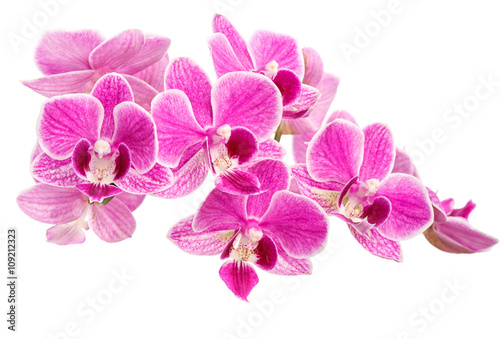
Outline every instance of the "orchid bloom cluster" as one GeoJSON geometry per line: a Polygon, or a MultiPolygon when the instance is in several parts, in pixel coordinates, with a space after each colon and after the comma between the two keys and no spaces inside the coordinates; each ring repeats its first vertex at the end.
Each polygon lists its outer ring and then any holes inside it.
{"type": "Polygon", "coordinates": [[[361,127],[347,111],[335,111],[324,121],[337,90],[339,78],[324,71],[321,56],[312,48],[300,49],[296,40],[288,35],[258,30],[247,42],[224,16],[216,15],[213,21],[213,34],[208,41],[217,78],[214,82],[192,58],[182,57],[170,60],[167,54],[169,38],[145,34],[138,30],[127,30],[108,40],[93,30],[71,32],[57,31],[46,33],[35,51],[35,63],[45,76],[22,84],[49,98],[43,103],[37,124],[37,142],[31,158],[31,173],[37,184],[18,195],[18,205],[30,218],[53,225],[47,231],[47,241],[61,245],[84,243],[86,230],[92,229],[105,242],[117,242],[131,237],[137,227],[132,212],[141,205],[146,195],[170,199],[186,196],[196,190],[209,176],[216,186],[195,214],[176,223],[168,232],[167,238],[185,252],[198,255],[219,255],[223,261],[219,274],[229,289],[244,301],[259,280],[254,267],[280,275],[311,274],[311,258],[326,246],[330,214],[346,224],[356,241],[369,252],[382,258],[402,261],[401,242],[423,233],[430,243],[442,251],[454,253],[473,253],[487,250],[497,243],[496,239],[473,229],[467,218],[476,205],[471,201],[463,208],[455,209],[453,199],[442,200],[422,182],[409,156],[396,146],[389,127],[379,123],[361,127]],[[283,159],[286,152],[279,140],[285,134],[292,135],[295,164],[287,165],[283,159]]]}

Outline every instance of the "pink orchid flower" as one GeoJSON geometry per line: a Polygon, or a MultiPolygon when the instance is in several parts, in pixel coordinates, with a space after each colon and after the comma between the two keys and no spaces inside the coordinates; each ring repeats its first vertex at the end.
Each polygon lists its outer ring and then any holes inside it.
{"type": "MultiPolygon", "coordinates": [[[[265,31],[258,31],[252,36],[247,44],[228,19],[221,15],[216,15],[213,20],[213,27],[214,35],[210,38],[209,43],[217,76],[220,77],[226,73],[239,71],[258,72],[272,79],[282,94],[283,106],[283,119],[295,119],[309,116],[321,93],[315,88],[303,82],[305,74],[304,59],[295,39],[289,36],[265,31]]],[[[308,73],[307,80],[311,77],[308,73]]]]}
{"type": "Polygon", "coordinates": [[[127,30],[106,41],[99,32],[92,30],[83,30],[74,32],[60,31],[54,31],[46,33],[41,40],[36,50],[35,57],[35,63],[45,76],[39,79],[23,81],[24,85],[47,97],[72,93],[87,93],[91,91],[97,80],[107,73],[114,72],[121,74],[126,78],[134,92],[136,103],[148,109],[152,99],[163,87],[163,74],[168,62],[167,50],[170,44],[170,39],[158,36],[146,35],[139,30],[127,30]]]}
{"type": "Polygon", "coordinates": [[[125,78],[117,74],[107,74],[98,81],[91,94],[70,94],[54,97],[44,104],[38,122],[38,141],[43,152],[35,158],[32,164],[32,175],[39,181],[58,186],[74,186],[90,197],[90,202],[101,202],[105,199],[125,191],[130,193],[141,194],[157,192],[171,186],[173,179],[172,172],[167,168],[156,163],[158,148],[155,126],[151,114],[133,102],[133,95],[130,87],[125,78]]]}
{"type": "Polygon", "coordinates": [[[58,187],[40,183],[20,193],[17,199],[18,205],[25,214],[38,221],[55,225],[47,230],[47,241],[60,245],[79,244],[85,242],[85,235],[84,231],[90,228],[103,240],[107,242],[117,242],[131,237],[136,227],[136,223],[132,213],[143,201],[146,195],[136,195],[124,193],[111,199],[104,204],[96,203],[89,203],[88,197],[75,188],[58,187]]]}
{"type": "Polygon", "coordinates": [[[258,177],[264,192],[256,195],[231,195],[215,189],[211,192],[194,217],[186,218],[174,226],[168,233],[168,238],[183,250],[190,253],[201,255],[210,255],[221,254],[221,259],[228,259],[222,266],[219,272],[220,276],[230,290],[239,298],[246,301],[249,294],[258,281],[257,274],[249,262],[269,272],[283,275],[302,274],[310,274],[312,268],[309,258],[322,250],[326,242],[328,223],[327,216],[318,204],[307,198],[287,191],[290,177],[286,165],[278,160],[267,159],[257,162],[247,170],[258,177]]]}
{"type": "Polygon", "coordinates": [[[431,225],[433,220],[433,210],[425,186],[416,178],[407,174],[391,173],[394,164],[395,150],[391,133],[385,125],[374,124],[362,129],[355,124],[344,119],[337,119],[320,129],[309,144],[306,155],[306,165],[299,164],[292,167],[292,173],[301,192],[319,203],[327,213],[335,215],[346,222],[355,238],[365,249],[378,256],[398,261],[402,259],[399,242],[413,237],[421,233],[431,225]]]}
{"type": "Polygon", "coordinates": [[[266,141],[274,132],[280,123],[282,108],[280,92],[269,79],[259,74],[240,72],[230,73],[218,79],[213,87],[204,71],[189,58],[179,58],[171,62],[165,74],[165,91],[156,96],[152,103],[152,114],[157,127],[159,146],[158,162],[173,169],[175,180],[174,186],[157,195],[167,198],[178,197],[190,193],[202,183],[210,169],[215,176],[216,187],[231,194],[254,194],[260,191],[260,185],[255,175],[247,172],[243,169],[265,153],[280,153],[278,144],[266,141]]]}

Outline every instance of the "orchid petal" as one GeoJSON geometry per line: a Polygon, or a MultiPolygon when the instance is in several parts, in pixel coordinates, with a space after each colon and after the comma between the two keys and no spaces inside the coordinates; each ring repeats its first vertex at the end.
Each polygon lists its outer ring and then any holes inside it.
{"type": "Polygon", "coordinates": [[[435,192],[426,187],[429,198],[433,206],[434,214],[434,221],[445,222],[447,219],[447,213],[435,192]]]}
{"type": "Polygon", "coordinates": [[[215,184],[216,188],[223,192],[234,195],[248,195],[255,194],[260,192],[260,184],[258,179],[255,175],[236,168],[237,169],[229,169],[219,174],[215,177],[215,184]]]}
{"type": "Polygon", "coordinates": [[[132,194],[125,192],[123,192],[113,198],[119,200],[126,205],[128,209],[132,212],[136,210],[142,203],[147,195],[132,194]]]}
{"type": "Polygon", "coordinates": [[[228,155],[231,159],[234,155],[238,157],[238,165],[240,165],[251,162],[255,157],[258,151],[258,145],[257,140],[253,133],[247,129],[243,127],[237,127],[232,129],[231,130],[231,134],[226,144],[228,152],[228,155]]]}
{"type": "Polygon", "coordinates": [[[228,73],[239,71],[250,71],[253,67],[249,68],[245,67],[238,58],[236,54],[226,36],[221,33],[215,33],[209,38],[208,42],[210,49],[211,55],[213,60],[215,71],[218,78],[228,73]]]}
{"type": "Polygon", "coordinates": [[[461,217],[467,219],[468,219],[470,213],[475,209],[476,205],[475,203],[470,200],[469,200],[466,205],[462,208],[458,209],[453,209],[449,214],[450,216],[454,216],[461,217]]]}
{"type": "Polygon", "coordinates": [[[366,127],[363,131],[365,136],[364,141],[364,151],[363,162],[359,171],[360,181],[364,182],[371,179],[377,179],[381,181],[391,172],[394,164],[395,156],[395,149],[392,134],[387,126],[380,124],[373,124],[366,127]]]}
{"type": "Polygon", "coordinates": [[[76,225],[60,224],[54,226],[50,228],[46,231],[46,235],[47,241],[59,245],[80,244],[85,241],[85,234],[82,228],[76,225]]]}
{"type": "Polygon", "coordinates": [[[223,264],[219,271],[219,275],[229,289],[239,298],[245,301],[248,301],[247,297],[259,281],[258,277],[253,267],[245,262],[238,260],[229,260],[223,264]]]}
{"type": "Polygon", "coordinates": [[[82,179],[74,172],[71,159],[60,160],[56,160],[44,153],[40,153],[31,164],[31,173],[35,179],[45,183],[61,187],[73,187],[82,182],[82,179]]]}
{"type": "Polygon", "coordinates": [[[80,71],[75,71],[51,75],[40,78],[39,79],[27,80],[22,81],[22,84],[40,94],[49,98],[58,95],[77,93],[85,93],[90,91],[93,86],[93,79],[96,73],[94,70],[84,70],[80,71]]]}
{"type": "Polygon", "coordinates": [[[408,174],[414,176],[419,179],[420,179],[416,168],[411,158],[407,153],[400,149],[396,147],[395,159],[393,169],[392,168],[392,173],[401,173],[408,174]]]}
{"type": "Polygon", "coordinates": [[[303,84],[302,84],[299,96],[296,101],[284,106],[283,111],[283,119],[292,119],[305,118],[309,116],[314,110],[314,106],[319,99],[321,95],[320,91],[313,87],[303,84]]]}
{"type": "Polygon", "coordinates": [[[255,263],[260,268],[268,271],[273,269],[277,262],[278,256],[277,247],[273,240],[268,236],[264,234],[254,251],[258,259],[255,263]]]}
{"type": "Polygon", "coordinates": [[[95,232],[98,237],[107,242],[114,243],[131,237],[135,230],[136,224],[134,217],[125,204],[116,199],[112,199],[110,202],[103,206],[97,204],[93,204],[89,213],[89,227],[95,232]]]}
{"type": "Polygon", "coordinates": [[[125,178],[118,182],[116,185],[126,192],[137,194],[146,194],[160,192],[172,186],[174,180],[172,172],[170,169],[159,164],[155,164],[153,168],[144,174],[139,174],[136,170],[132,169],[129,171],[125,178]]]}
{"type": "Polygon", "coordinates": [[[283,159],[286,154],[286,149],[280,143],[273,139],[268,139],[258,144],[258,148],[257,159],[273,159],[278,160],[283,159]]]}
{"type": "Polygon", "coordinates": [[[169,57],[167,53],[165,56],[155,63],[151,65],[147,68],[137,73],[133,74],[134,77],[142,80],[151,86],[159,92],[165,91],[164,85],[164,81],[165,73],[167,67],[169,63],[169,57]]]}
{"type": "Polygon", "coordinates": [[[116,68],[116,72],[128,74],[133,74],[141,71],[147,68],[162,59],[166,53],[170,45],[170,39],[165,37],[159,36],[154,36],[150,35],[145,37],[144,43],[140,50],[129,59],[126,62],[126,63],[117,69],[116,68]]]}
{"type": "Polygon", "coordinates": [[[91,203],[95,202],[102,203],[104,199],[112,197],[119,194],[123,192],[120,188],[111,185],[103,184],[90,183],[86,182],[87,183],[81,183],[75,186],[78,190],[89,197],[89,202],[91,203]]]}
{"type": "Polygon", "coordinates": [[[271,235],[269,236],[273,239],[277,249],[278,253],[277,261],[275,265],[269,272],[280,275],[288,275],[311,274],[312,272],[312,261],[308,258],[298,259],[288,255],[281,245],[280,242],[271,235]]]}
{"type": "Polygon", "coordinates": [[[359,233],[351,226],[349,226],[350,231],[356,240],[367,250],[374,255],[378,256],[385,259],[391,259],[397,262],[402,262],[403,259],[402,252],[399,242],[393,241],[386,238],[382,236],[374,229],[372,229],[365,234],[364,235],[359,233]]]}
{"type": "Polygon", "coordinates": [[[305,73],[302,83],[315,87],[318,85],[322,78],[323,74],[323,63],[321,58],[318,52],[312,48],[308,47],[302,49],[302,53],[304,58],[305,73]]]}
{"type": "Polygon", "coordinates": [[[301,82],[299,78],[293,71],[286,69],[279,69],[273,81],[280,91],[283,98],[282,100],[284,106],[291,104],[298,100],[302,93],[302,86],[301,82]]]}
{"type": "Polygon", "coordinates": [[[151,109],[151,103],[154,98],[159,92],[149,84],[143,80],[132,75],[122,74],[122,76],[126,79],[132,90],[134,98],[134,102],[142,107],[149,112],[151,109]]]}

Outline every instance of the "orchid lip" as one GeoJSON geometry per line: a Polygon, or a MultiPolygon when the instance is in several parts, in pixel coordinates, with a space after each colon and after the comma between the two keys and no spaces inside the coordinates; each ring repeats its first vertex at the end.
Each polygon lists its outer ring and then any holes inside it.
{"type": "Polygon", "coordinates": [[[87,174],[87,178],[90,182],[102,184],[110,184],[113,182],[116,172],[116,163],[115,161],[119,153],[115,152],[111,155],[111,148],[108,142],[101,139],[96,142],[93,148],[90,162],[89,163],[89,169],[86,174],[87,174]]]}

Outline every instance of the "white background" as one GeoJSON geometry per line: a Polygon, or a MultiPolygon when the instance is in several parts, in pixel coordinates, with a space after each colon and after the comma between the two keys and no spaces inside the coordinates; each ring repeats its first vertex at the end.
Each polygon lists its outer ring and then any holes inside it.
{"type": "MultiPolygon", "coordinates": [[[[45,231],[50,226],[31,220],[20,211],[15,201],[17,193],[33,184],[29,172],[29,155],[35,140],[35,123],[44,98],[21,85],[19,80],[40,77],[32,59],[34,49],[44,30],[94,28],[110,37],[125,29],[136,28],[170,37],[172,41],[169,56],[191,56],[215,78],[206,41],[211,33],[211,22],[215,9],[212,1],[130,1],[72,0],[58,6],[46,22],[16,50],[7,38],[9,33],[22,36],[23,17],[31,21],[43,10],[36,0],[5,3],[0,11],[2,27],[1,52],[1,205],[0,290],[0,337],[35,338],[68,338],[61,333],[76,326],[77,338],[362,338],[379,339],[424,338],[499,338],[500,301],[499,248],[486,253],[470,255],[453,255],[438,251],[421,236],[403,243],[405,261],[401,264],[374,257],[359,246],[341,221],[330,219],[329,250],[318,259],[313,275],[302,279],[286,279],[258,270],[260,282],[250,295],[251,303],[242,302],[229,291],[217,274],[222,261],[216,257],[195,257],[181,251],[165,238],[170,226],[196,208],[210,188],[210,176],[201,192],[179,200],[169,201],[149,197],[135,213],[138,226],[133,238],[118,244],[106,244],[89,231],[84,245],[61,247],[45,242],[45,231]],[[18,227],[18,332],[13,334],[6,330],[7,295],[5,231],[7,227],[18,227]],[[134,277],[91,320],[86,298],[105,297],[115,270],[134,277]],[[434,309],[433,320],[424,320],[419,309],[434,309]],[[456,283],[462,286],[457,296],[447,290],[447,285],[456,283]],[[279,295],[279,304],[269,306],[273,294],[279,295]],[[257,311],[256,303],[268,305],[265,311],[257,311]]],[[[498,216],[498,182],[500,87],[495,87],[489,99],[479,101],[478,108],[465,117],[450,113],[455,122],[446,121],[442,116],[446,111],[470,99],[482,78],[500,81],[500,22],[496,3],[489,0],[459,1],[401,0],[398,13],[391,16],[390,23],[378,31],[371,13],[389,8],[390,0],[340,1],[318,1],[220,0],[235,5],[224,12],[246,39],[257,29],[267,29],[296,36],[301,46],[312,46],[322,54],[326,70],[340,76],[341,84],[331,109],[347,109],[363,125],[378,121],[391,124],[398,146],[418,152],[417,142],[430,138],[435,129],[441,129],[446,140],[436,144],[420,162],[420,173],[427,186],[439,191],[440,198],[454,197],[460,206],[471,198],[479,205],[469,220],[478,228],[500,239],[498,216]],[[348,61],[340,48],[342,42],[353,44],[358,29],[364,30],[372,28],[370,42],[348,61]]]]}

